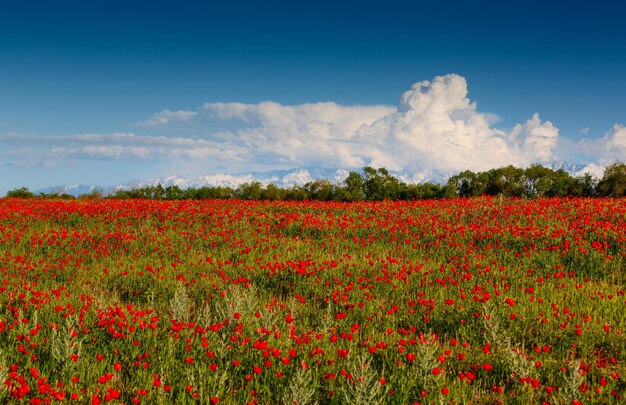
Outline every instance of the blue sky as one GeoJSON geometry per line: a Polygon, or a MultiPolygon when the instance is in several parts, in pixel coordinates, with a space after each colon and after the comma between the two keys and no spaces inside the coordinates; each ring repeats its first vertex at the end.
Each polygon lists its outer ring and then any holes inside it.
{"type": "Polygon", "coordinates": [[[219,3],[205,2],[60,1],[1,1],[0,24],[0,193],[24,185],[34,189],[54,184],[81,183],[109,185],[137,178],[179,173],[184,176],[312,165],[356,167],[361,164],[383,165],[407,171],[477,169],[509,162],[522,165],[554,157],[603,164],[626,154],[626,34],[623,28],[624,8],[616,1],[539,2],[533,1],[366,2],[353,3],[276,1],[219,3]],[[499,157],[486,160],[485,150],[499,157]],[[446,155],[439,160],[428,159],[434,154],[446,155]]]}

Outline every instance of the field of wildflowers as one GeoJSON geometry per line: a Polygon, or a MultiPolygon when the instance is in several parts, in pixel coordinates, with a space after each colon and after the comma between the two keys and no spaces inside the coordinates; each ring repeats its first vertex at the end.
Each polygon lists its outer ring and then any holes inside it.
{"type": "Polygon", "coordinates": [[[262,404],[361,403],[553,404],[622,403],[626,394],[626,199],[513,199],[486,197],[408,202],[269,202],[226,200],[197,201],[1,199],[0,208],[0,402],[41,404],[60,401],[82,403],[258,403],[262,404]]]}

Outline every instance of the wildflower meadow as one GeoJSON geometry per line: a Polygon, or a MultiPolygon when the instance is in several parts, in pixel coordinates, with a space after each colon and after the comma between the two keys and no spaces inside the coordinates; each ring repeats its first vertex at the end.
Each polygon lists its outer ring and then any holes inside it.
{"type": "Polygon", "coordinates": [[[204,200],[200,201],[0,199],[0,402],[38,404],[62,402],[129,404],[191,403],[214,404],[353,404],[376,403],[405,404],[559,404],[624,403],[626,394],[626,199],[478,197],[415,201],[351,202],[204,200]]]}

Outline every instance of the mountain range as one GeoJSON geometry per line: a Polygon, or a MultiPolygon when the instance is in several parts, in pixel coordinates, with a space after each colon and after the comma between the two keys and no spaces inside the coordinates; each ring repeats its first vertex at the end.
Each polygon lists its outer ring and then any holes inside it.
{"type": "MultiPolygon", "coordinates": [[[[177,175],[132,180],[125,183],[111,186],[103,186],[76,184],[54,186],[36,190],[35,193],[50,193],[66,194],[77,196],[99,191],[106,195],[119,190],[127,190],[150,187],[160,185],[164,187],[177,186],[182,189],[208,187],[227,187],[236,188],[243,184],[257,181],[265,185],[272,184],[282,187],[302,186],[313,181],[325,179],[337,184],[343,182],[349,174],[349,170],[323,167],[302,167],[294,169],[234,174],[213,174],[192,178],[187,178],[177,175]]],[[[391,172],[400,180],[408,184],[434,183],[443,184],[455,173],[445,172],[434,169],[429,171],[415,173],[403,172],[391,172]]],[[[570,163],[557,159],[545,165],[554,170],[562,169],[574,176],[580,176],[587,173],[596,178],[602,178],[604,167],[592,163],[588,164],[570,163]]]]}

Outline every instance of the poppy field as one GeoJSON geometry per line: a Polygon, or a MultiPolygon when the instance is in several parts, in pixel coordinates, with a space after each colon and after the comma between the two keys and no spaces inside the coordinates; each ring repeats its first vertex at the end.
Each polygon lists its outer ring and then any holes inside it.
{"type": "Polygon", "coordinates": [[[626,199],[555,198],[530,200],[493,197],[460,199],[339,203],[223,200],[184,201],[0,199],[0,403],[217,403],[302,404],[361,403],[550,404],[624,403],[626,394],[626,199]]]}

